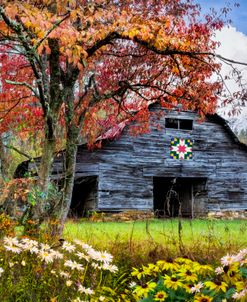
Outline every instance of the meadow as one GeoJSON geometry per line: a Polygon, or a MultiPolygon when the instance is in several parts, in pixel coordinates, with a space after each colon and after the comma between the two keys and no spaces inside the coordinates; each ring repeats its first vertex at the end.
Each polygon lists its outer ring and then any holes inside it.
{"type": "Polygon", "coordinates": [[[99,249],[107,250],[113,254],[117,260],[122,261],[131,265],[139,265],[161,259],[172,258],[179,256],[185,256],[203,262],[213,263],[218,261],[220,257],[226,254],[235,252],[247,246],[247,220],[236,220],[182,219],[150,219],[145,221],[107,222],[94,222],[86,220],[74,221],[68,221],[65,227],[64,236],[65,240],[71,240],[77,238],[90,244],[99,249]]]}
{"type": "Polygon", "coordinates": [[[110,222],[96,222],[89,219],[69,220],[66,224],[64,231],[63,238],[52,238],[41,232],[38,237],[34,238],[23,236],[20,228],[15,226],[7,216],[1,215],[0,250],[0,300],[4,302],[102,302],[172,302],[185,301],[198,302],[247,301],[247,221],[243,220],[163,219],[148,219],[144,221],[110,222]]]}

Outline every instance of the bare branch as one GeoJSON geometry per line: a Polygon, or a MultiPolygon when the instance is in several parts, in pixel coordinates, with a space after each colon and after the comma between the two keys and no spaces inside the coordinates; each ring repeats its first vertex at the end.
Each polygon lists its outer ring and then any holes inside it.
{"type": "Polygon", "coordinates": [[[18,82],[7,80],[4,81],[8,84],[19,86],[23,86],[26,87],[32,91],[37,98],[39,98],[39,95],[38,95],[36,90],[29,84],[25,82],[18,82]]]}

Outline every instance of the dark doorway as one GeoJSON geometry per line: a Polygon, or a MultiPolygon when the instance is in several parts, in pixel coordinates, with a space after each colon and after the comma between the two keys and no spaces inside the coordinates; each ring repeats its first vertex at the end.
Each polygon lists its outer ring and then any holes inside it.
{"type": "MultiPolygon", "coordinates": [[[[200,192],[206,192],[206,178],[174,178],[158,177],[153,177],[154,209],[155,213],[160,217],[193,217],[195,208],[194,204],[197,197],[199,202],[199,196],[204,195],[200,192]]],[[[196,209],[202,206],[197,204],[196,209]]],[[[201,199],[200,203],[202,203],[201,199]]]]}
{"type": "Polygon", "coordinates": [[[88,211],[95,209],[97,197],[97,193],[98,181],[97,176],[87,176],[89,177],[84,177],[76,178],[74,182],[74,186],[73,190],[72,199],[69,216],[72,218],[77,218],[82,217],[87,215],[88,211]]]}

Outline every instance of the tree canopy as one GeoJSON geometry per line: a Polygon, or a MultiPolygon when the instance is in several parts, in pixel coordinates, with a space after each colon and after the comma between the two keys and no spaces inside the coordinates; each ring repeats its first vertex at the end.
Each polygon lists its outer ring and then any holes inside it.
{"type": "Polygon", "coordinates": [[[45,191],[50,178],[56,144],[61,135],[66,141],[66,160],[63,202],[66,205],[62,212],[67,214],[71,198],[77,146],[83,136],[90,145],[102,134],[125,120],[147,119],[147,106],[152,102],[158,101],[166,108],[173,108],[179,105],[181,109],[198,110],[201,115],[214,112],[217,104],[217,96],[222,90],[222,80],[220,76],[220,65],[216,60],[216,51],[218,44],[213,38],[215,31],[224,25],[223,21],[214,14],[200,18],[200,7],[191,0],[130,0],[126,1],[108,0],[61,0],[57,1],[43,0],[12,0],[2,1],[0,7],[0,23],[1,63],[3,72],[1,76],[2,88],[0,96],[1,118],[1,132],[11,129],[20,132],[26,130],[33,132],[40,131],[43,137],[43,150],[39,173],[41,189],[45,191]],[[217,76],[212,79],[213,73],[217,76]]]}

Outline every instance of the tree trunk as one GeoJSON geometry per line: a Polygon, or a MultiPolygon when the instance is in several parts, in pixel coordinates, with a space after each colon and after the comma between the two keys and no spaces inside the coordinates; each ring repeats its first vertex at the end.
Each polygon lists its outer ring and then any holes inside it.
{"type": "Polygon", "coordinates": [[[74,184],[75,170],[76,165],[77,147],[77,136],[78,130],[74,127],[72,126],[68,133],[70,137],[67,138],[66,150],[65,157],[66,162],[65,164],[66,170],[65,174],[64,189],[61,205],[60,220],[59,233],[61,236],[64,226],[65,222],[69,212],[71,203],[74,184]]]}

